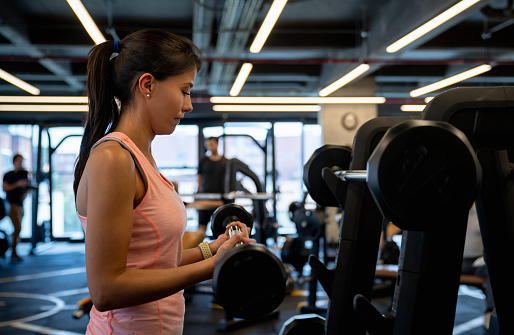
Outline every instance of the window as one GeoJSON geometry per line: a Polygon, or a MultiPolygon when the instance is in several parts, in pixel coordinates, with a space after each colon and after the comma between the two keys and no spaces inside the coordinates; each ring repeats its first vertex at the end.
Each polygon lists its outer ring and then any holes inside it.
{"type": "MultiPolygon", "coordinates": [[[[34,181],[33,168],[31,165],[33,154],[33,147],[32,145],[33,131],[38,128],[28,125],[0,125],[0,172],[2,176],[7,172],[13,170],[13,164],[12,159],[15,154],[20,153],[24,158],[23,166],[29,173],[29,178],[34,181]]],[[[22,221],[22,230],[20,236],[22,238],[30,237],[32,235],[31,231],[32,209],[32,195],[30,192],[24,202],[24,210],[25,214],[22,221]]],[[[13,228],[9,218],[6,217],[0,221],[0,228],[9,233],[12,232],[13,228]]],[[[1,197],[5,199],[5,193],[1,188],[0,193],[1,197]]]]}
{"type": "MultiPolygon", "coordinates": [[[[51,156],[52,172],[52,222],[53,234],[55,238],[61,238],[82,239],[84,235],[82,227],[76,213],[75,199],[73,190],[74,174],[74,167],[78,155],[83,132],[83,127],[55,127],[47,130],[51,141],[51,147],[55,149],[51,156]]],[[[40,186],[40,197],[38,217],[38,221],[43,222],[48,214],[43,216],[43,208],[48,207],[48,202],[45,190],[49,188],[47,184],[48,180],[46,178],[40,186]]]]}

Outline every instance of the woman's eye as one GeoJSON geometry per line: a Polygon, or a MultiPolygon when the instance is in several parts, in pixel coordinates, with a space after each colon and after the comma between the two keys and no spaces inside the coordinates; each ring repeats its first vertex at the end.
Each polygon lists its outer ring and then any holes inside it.
{"type": "Polygon", "coordinates": [[[189,95],[192,93],[183,91],[181,92],[185,95],[189,95]]]}

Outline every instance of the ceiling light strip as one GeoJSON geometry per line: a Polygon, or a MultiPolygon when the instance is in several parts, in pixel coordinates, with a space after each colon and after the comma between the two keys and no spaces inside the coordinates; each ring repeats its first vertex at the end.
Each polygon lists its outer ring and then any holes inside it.
{"type": "Polygon", "coordinates": [[[403,48],[414,41],[457,15],[481,0],[463,0],[453,6],[411,32],[390,45],[385,49],[389,53],[393,53],[403,48]]]}
{"type": "Polygon", "coordinates": [[[88,12],[80,0],[67,0],[68,3],[77,16],[88,33],[95,43],[95,44],[99,44],[106,41],[103,35],[100,31],[88,12]]]}
{"type": "Polygon", "coordinates": [[[1,78],[10,83],[34,95],[39,95],[41,91],[37,88],[16,77],[13,75],[1,69],[0,70],[0,78],[1,78]]]}
{"type": "Polygon", "coordinates": [[[214,105],[213,110],[217,112],[318,112],[322,109],[319,105],[214,105]]]}
{"type": "Polygon", "coordinates": [[[386,99],[383,97],[237,97],[215,96],[210,98],[210,103],[227,103],[250,104],[380,104],[385,103],[386,99]]]}
{"type": "Polygon", "coordinates": [[[491,70],[491,66],[487,64],[484,64],[477,67],[440,81],[417,89],[410,92],[410,96],[417,97],[425,94],[431,92],[435,91],[442,88],[470,78],[481,74],[490,70],[491,70]]]}
{"type": "Polygon", "coordinates": [[[362,64],[357,67],[336,81],[326,87],[319,92],[319,95],[323,97],[328,95],[347,84],[369,70],[370,66],[367,64],[362,64]]]}
{"type": "Polygon", "coordinates": [[[422,112],[424,109],[426,105],[403,105],[401,106],[400,107],[401,111],[406,112],[422,112]]]}
{"type": "Polygon", "coordinates": [[[259,53],[274,26],[276,22],[287,2],[287,0],[274,0],[254,40],[250,48],[250,52],[255,53],[259,53]]]}
{"type": "Polygon", "coordinates": [[[253,67],[254,66],[250,63],[244,63],[241,68],[239,73],[229,93],[232,96],[237,96],[242,88],[248,77],[253,67]]]}
{"type": "Polygon", "coordinates": [[[88,103],[88,98],[85,96],[25,96],[0,96],[0,103],[88,103]]]}
{"type": "Polygon", "coordinates": [[[21,112],[88,112],[88,105],[18,105],[6,104],[4,105],[0,104],[0,111],[21,112]]]}

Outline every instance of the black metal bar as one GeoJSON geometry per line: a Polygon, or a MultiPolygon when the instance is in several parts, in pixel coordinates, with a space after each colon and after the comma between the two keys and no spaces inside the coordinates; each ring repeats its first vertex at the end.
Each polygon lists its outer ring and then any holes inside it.
{"type": "MultiPolygon", "coordinates": [[[[348,190],[344,204],[344,213],[340,226],[339,247],[332,279],[332,283],[329,295],[330,300],[327,312],[325,331],[326,335],[344,334],[361,335],[366,334],[366,329],[353,308],[354,297],[359,294],[370,300],[373,288],[376,264],[381,233],[383,217],[374,200],[366,184],[360,183],[348,183],[348,190]]],[[[356,170],[365,168],[370,155],[382,137],[389,128],[407,119],[402,117],[374,118],[360,127],[355,137],[350,168],[356,170]]]]}
{"type": "Polygon", "coordinates": [[[49,169],[48,174],[49,196],[50,218],[50,225],[49,229],[50,233],[50,238],[53,242],[53,181],[52,183],[53,176],[52,159],[52,155],[58,147],[66,138],[70,137],[70,135],[69,135],[62,139],[60,143],[57,145],[55,149],[52,149],[51,142],[51,138],[48,127],[47,129],[46,127],[46,131],[48,139],[48,161],[49,169]]]}
{"type": "MultiPolygon", "coordinates": [[[[32,228],[31,243],[32,247],[30,253],[33,254],[38,242],[39,234],[38,228],[37,219],[39,196],[39,188],[35,188],[37,189],[33,189],[32,198],[32,228]]],[[[42,156],[42,135],[43,129],[42,125],[38,125],[38,142],[36,162],[36,184],[39,185],[42,180],[41,164],[42,156]]]]}

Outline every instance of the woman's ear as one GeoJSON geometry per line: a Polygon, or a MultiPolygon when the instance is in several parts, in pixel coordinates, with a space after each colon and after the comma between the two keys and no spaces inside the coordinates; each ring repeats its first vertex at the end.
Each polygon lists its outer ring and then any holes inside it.
{"type": "Polygon", "coordinates": [[[155,79],[152,74],[148,73],[144,73],[144,74],[140,76],[138,83],[138,88],[142,95],[147,98],[151,97],[152,92],[154,87],[155,79]]]}

